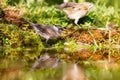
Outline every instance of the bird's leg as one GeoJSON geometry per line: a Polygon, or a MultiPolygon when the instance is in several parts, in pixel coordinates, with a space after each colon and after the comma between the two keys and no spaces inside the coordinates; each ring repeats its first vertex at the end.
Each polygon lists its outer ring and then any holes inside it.
{"type": "Polygon", "coordinates": [[[81,28],[81,26],[77,24],[75,25],[77,25],[80,30],[81,28]]]}
{"type": "Polygon", "coordinates": [[[52,45],[50,44],[49,43],[50,38],[49,40],[49,38],[45,40],[45,44],[48,48],[49,47],[52,45]]]}
{"type": "Polygon", "coordinates": [[[47,40],[46,38],[45,43],[48,44],[48,39],[47,40]]]}
{"type": "Polygon", "coordinates": [[[65,36],[66,37],[71,35],[77,31],[81,29],[80,25],[78,25],[78,23],[79,19],[75,19],[74,23],[77,25],[79,29],[76,30],[65,36]]]}
{"type": "Polygon", "coordinates": [[[78,29],[73,32],[72,33],[72,34],[81,29],[81,27],[82,26],[78,25],[79,17],[77,20],[76,18],[74,22],[78,27],[80,29],[78,29]]]}
{"type": "Polygon", "coordinates": [[[78,26],[78,23],[79,19],[75,19],[74,23],[79,27],[80,30],[81,28],[79,24],[78,26]]]}
{"type": "Polygon", "coordinates": [[[79,29],[76,30],[65,36],[66,37],[71,35],[80,29],[82,28],[78,25],[78,23],[79,19],[75,19],[74,23],[78,26],[79,29]]]}

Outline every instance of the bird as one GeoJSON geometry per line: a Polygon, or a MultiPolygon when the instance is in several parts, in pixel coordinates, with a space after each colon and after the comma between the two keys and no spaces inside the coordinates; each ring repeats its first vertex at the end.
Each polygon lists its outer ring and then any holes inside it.
{"type": "Polygon", "coordinates": [[[67,2],[63,3],[55,7],[63,11],[68,17],[70,19],[74,20],[74,22],[80,29],[80,26],[78,24],[79,19],[80,19],[85,16],[86,16],[86,15],[89,11],[91,8],[96,8],[92,3],[88,2],[79,3],[71,2],[67,2]]]}
{"type": "Polygon", "coordinates": [[[25,19],[21,19],[28,23],[32,28],[33,26],[33,28],[38,35],[46,39],[46,43],[49,39],[54,39],[58,38],[61,32],[65,30],[60,26],[54,25],[47,25],[37,24],[29,21],[25,19]]]}
{"type": "Polygon", "coordinates": [[[46,53],[38,59],[34,64],[31,69],[32,71],[38,69],[43,69],[52,68],[56,68],[57,67],[59,63],[59,59],[57,57],[53,56],[51,56],[47,53],[46,53]]]}

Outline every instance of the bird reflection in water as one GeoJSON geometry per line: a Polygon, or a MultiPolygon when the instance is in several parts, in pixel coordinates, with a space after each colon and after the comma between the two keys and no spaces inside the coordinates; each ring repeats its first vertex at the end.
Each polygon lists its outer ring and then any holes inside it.
{"type": "Polygon", "coordinates": [[[51,56],[47,53],[46,53],[38,59],[34,64],[31,69],[31,70],[42,69],[55,68],[57,67],[59,63],[59,59],[57,57],[51,56]]]}

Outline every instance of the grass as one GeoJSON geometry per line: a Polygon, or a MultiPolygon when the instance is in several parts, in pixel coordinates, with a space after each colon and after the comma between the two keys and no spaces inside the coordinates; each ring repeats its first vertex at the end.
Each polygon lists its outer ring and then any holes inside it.
{"type": "MultiPolygon", "coordinates": [[[[43,39],[36,34],[34,32],[32,29],[29,29],[28,25],[23,25],[25,26],[25,30],[23,30],[16,25],[12,24],[11,23],[2,21],[1,14],[0,16],[0,62],[2,65],[2,67],[0,67],[0,77],[2,72],[2,71],[5,67],[5,69],[10,68],[9,65],[15,61],[21,59],[23,60],[23,70],[20,69],[20,71],[23,71],[24,76],[22,76],[22,80],[40,80],[38,79],[47,80],[55,80],[58,78],[61,80],[61,76],[63,76],[64,66],[61,68],[54,69],[38,70],[34,72],[29,72],[29,70],[31,66],[37,57],[41,54],[43,50],[49,48],[45,46],[44,41],[43,39]],[[10,63],[9,62],[9,61],[14,61],[10,63]],[[5,63],[1,62],[4,61],[5,63]]],[[[73,24],[73,28],[77,28],[72,21],[68,19],[66,15],[61,11],[60,10],[55,8],[56,4],[58,4],[62,2],[52,2],[48,3],[48,0],[44,0],[47,2],[37,0],[33,2],[31,1],[33,0],[28,1],[20,0],[21,1],[13,0],[4,0],[2,3],[2,7],[0,10],[0,15],[2,10],[3,10],[9,5],[16,7],[16,8],[21,10],[24,14],[22,17],[36,23],[38,23],[46,25],[59,25],[65,29],[68,29],[70,24],[73,24]]],[[[94,41],[94,44],[77,44],[72,37],[67,37],[63,40],[59,40],[55,42],[52,46],[56,51],[56,52],[53,51],[52,53],[61,55],[64,51],[66,55],[71,55],[75,52],[81,48],[92,50],[95,54],[96,50],[101,51],[98,54],[106,55],[106,50],[109,52],[108,56],[110,60],[110,56],[118,57],[119,59],[120,54],[114,54],[116,53],[120,53],[120,34],[116,35],[112,37],[110,35],[108,39],[101,40],[103,41],[101,42],[97,42],[95,37],[89,30],[89,33],[94,41]]],[[[103,1],[105,0],[97,0],[96,2],[92,2],[96,5],[96,10],[92,10],[83,18],[79,21],[79,23],[84,29],[95,28],[104,28],[107,33],[108,29],[108,25],[114,23],[116,28],[120,29],[120,16],[119,7],[117,3],[117,0],[115,1],[113,6],[108,5],[109,1],[109,0],[103,1]]],[[[120,69],[119,68],[113,69],[107,69],[109,70],[99,68],[92,65],[91,66],[91,61],[90,64],[86,66],[82,67],[85,68],[85,72],[89,80],[99,80],[99,78],[101,78],[100,80],[119,80],[120,69]]],[[[82,0],[72,0],[75,2],[82,2],[82,0]]],[[[87,59],[87,61],[89,62],[90,59],[87,59]]],[[[21,75],[18,75],[21,79],[21,75]]],[[[4,74],[7,75],[7,74],[8,73],[4,74]]]]}

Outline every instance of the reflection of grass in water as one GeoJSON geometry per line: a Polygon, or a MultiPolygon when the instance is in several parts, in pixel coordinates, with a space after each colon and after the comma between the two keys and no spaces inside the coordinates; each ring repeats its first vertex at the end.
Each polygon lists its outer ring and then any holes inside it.
{"type": "MultiPolygon", "coordinates": [[[[90,67],[86,69],[86,73],[88,76],[90,80],[119,80],[120,76],[119,77],[120,71],[119,73],[120,69],[120,68],[116,68],[114,64],[114,62],[111,66],[113,66],[112,69],[109,69],[110,66],[108,66],[109,63],[104,63],[103,61],[102,66],[103,66],[102,69],[100,65],[101,65],[99,62],[97,67],[92,66],[94,67],[90,67]]],[[[117,67],[119,66],[118,64],[117,67]]]]}
{"type": "Polygon", "coordinates": [[[112,70],[99,69],[95,68],[94,69],[90,68],[92,69],[88,69],[87,74],[89,76],[90,80],[119,80],[120,76],[119,78],[120,71],[119,73],[120,69],[112,70]],[[92,74],[92,75],[91,76],[91,74],[92,74]]]}
{"type": "Polygon", "coordinates": [[[57,80],[55,79],[60,80],[61,80],[62,74],[62,70],[60,69],[48,69],[44,70],[39,70],[32,72],[28,72],[23,78],[23,80],[31,80],[29,79],[34,80],[57,80]]]}
{"type": "Polygon", "coordinates": [[[30,71],[31,66],[33,65],[31,65],[32,61],[29,65],[26,63],[24,63],[26,62],[20,59],[16,60],[6,59],[4,59],[0,61],[1,66],[0,67],[0,79],[3,80],[54,80],[58,79],[56,80],[61,80],[62,75],[63,73],[63,69],[61,68],[51,69],[53,68],[49,69],[44,69],[40,70],[30,71]]]}
{"type": "MultiPolygon", "coordinates": [[[[7,79],[11,80],[9,79],[16,80],[62,80],[62,78],[64,74],[66,71],[67,67],[69,67],[69,64],[64,64],[66,65],[59,66],[59,68],[51,69],[45,69],[39,70],[41,69],[34,71],[29,71],[30,67],[27,69],[25,68],[29,66],[25,66],[25,64],[21,62],[21,65],[18,59],[18,64],[17,62],[16,64],[17,60],[16,62],[15,61],[10,62],[11,63],[6,63],[6,65],[9,65],[5,68],[4,66],[4,68],[0,68],[0,76],[1,80],[9,80],[7,79]],[[15,63],[13,64],[13,62],[15,63]]],[[[111,64],[113,65],[107,65],[110,64],[105,61],[90,62],[86,62],[85,60],[84,65],[82,63],[82,67],[80,64],[80,68],[81,66],[84,70],[86,75],[89,80],[119,80],[120,76],[119,77],[120,72],[120,68],[119,65],[115,66],[117,64],[112,63],[114,64],[110,63],[111,64]]]]}

